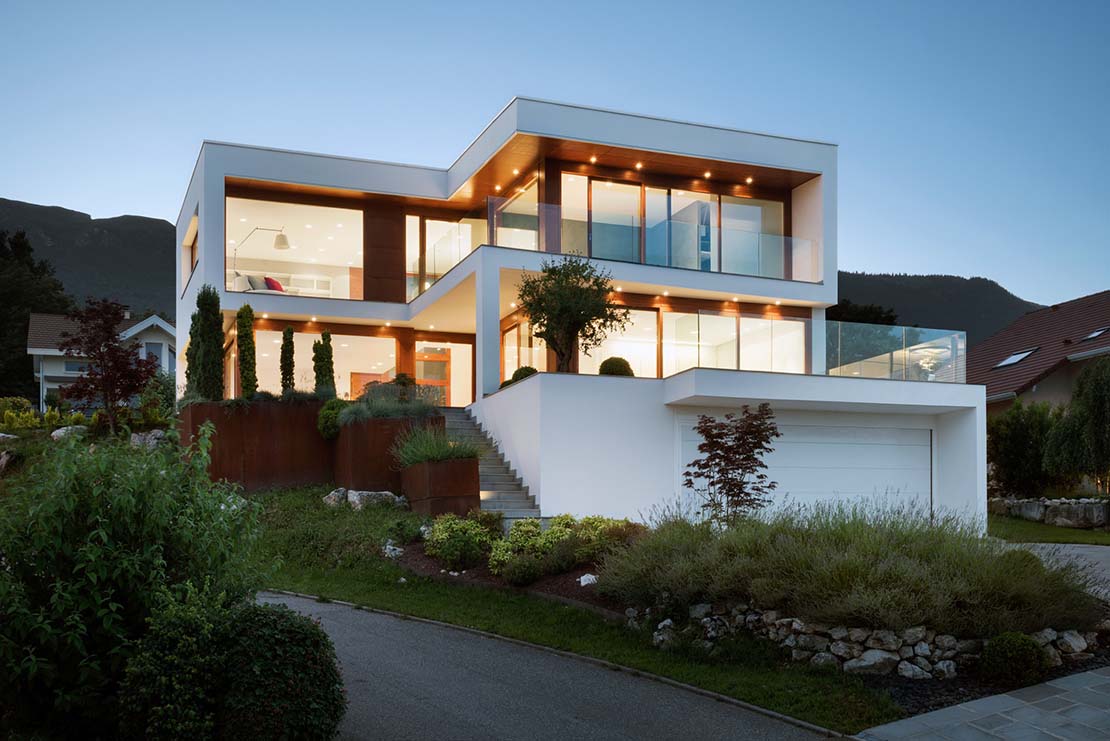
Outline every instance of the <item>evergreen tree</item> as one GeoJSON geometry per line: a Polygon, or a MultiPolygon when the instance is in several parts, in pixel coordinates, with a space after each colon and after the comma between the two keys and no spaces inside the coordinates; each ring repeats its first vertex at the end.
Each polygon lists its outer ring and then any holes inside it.
{"type": "Polygon", "coordinates": [[[329,331],[323,331],[321,340],[313,342],[313,359],[315,378],[315,390],[318,396],[335,397],[335,388],[333,354],[330,335],[329,331]]]}
{"type": "Polygon", "coordinates": [[[242,398],[250,398],[257,392],[256,351],[253,329],[254,314],[251,306],[247,304],[238,309],[236,321],[237,355],[241,392],[242,398]]]}
{"type": "Polygon", "coordinates": [[[186,371],[186,385],[185,394],[191,396],[198,394],[199,368],[198,354],[197,350],[200,345],[199,335],[200,331],[199,312],[195,311],[191,315],[189,335],[189,343],[185,353],[186,371]]]}
{"type": "Polygon", "coordinates": [[[31,399],[37,399],[38,390],[33,378],[32,358],[27,353],[28,326],[30,313],[69,313],[73,308],[73,302],[65,293],[61,282],[55,277],[53,267],[45,260],[35,260],[30,242],[22,230],[9,237],[8,233],[0,231],[0,397],[21,396],[31,399]]]}
{"type": "Polygon", "coordinates": [[[197,298],[198,313],[195,358],[198,368],[196,376],[196,390],[201,397],[210,401],[222,400],[224,395],[223,346],[223,322],[218,293],[214,287],[205,284],[200,291],[197,298]]]}
{"type": "Polygon", "coordinates": [[[283,393],[294,390],[294,349],[293,338],[294,332],[292,326],[288,326],[283,330],[280,357],[281,387],[283,393]]]}

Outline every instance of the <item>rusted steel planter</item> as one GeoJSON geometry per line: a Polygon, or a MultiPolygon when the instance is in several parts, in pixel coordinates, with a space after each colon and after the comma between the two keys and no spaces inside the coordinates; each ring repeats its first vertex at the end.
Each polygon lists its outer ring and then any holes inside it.
{"type": "Polygon", "coordinates": [[[178,424],[182,442],[187,443],[193,439],[204,422],[211,421],[215,427],[210,454],[209,476],[214,480],[224,479],[240,484],[248,491],[270,488],[326,483],[332,480],[333,455],[331,442],[323,439],[317,428],[317,416],[323,402],[315,401],[259,401],[240,406],[226,406],[213,402],[191,404],[180,411],[178,424]]]}
{"type": "Polygon", "coordinates": [[[386,490],[396,493],[402,492],[401,472],[391,452],[397,439],[412,426],[426,426],[444,428],[446,422],[442,416],[417,419],[409,418],[375,418],[342,426],[334,446],[334,480],[337,485],[349,489],[379,491],[386,490]]]}
{"type": "Polygon", "coordinates": [[[413,511],[427,515],[451,514],[464,515],[471,510],[480,508],[478,458],[425,462],[406,467],[401,471],[402,489],[413,511]]]}

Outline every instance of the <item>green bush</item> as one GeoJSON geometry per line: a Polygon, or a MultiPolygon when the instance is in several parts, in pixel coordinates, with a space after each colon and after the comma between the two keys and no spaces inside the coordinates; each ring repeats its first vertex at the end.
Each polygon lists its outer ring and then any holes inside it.
{"type": "Polygon", "coordinates": [[[863,505],[817,505],[804,509],[783,509],[746,519],[725,530],[676,518],[664,519],[652,532],[601,558],[598,590],[625,603],[683,610],[692,604],[740,599],[813,622],[897,629],[923,624],[944,633],[973,637],[1013,630],[1030,632],[1048,625],[1092,629],[1100,619],[1099,601],[1088,592],[1095,578],[1078,564],[1041,560],[1036,554],[984,536],[973,525],[958,519],[903,507],[883,507],[863,505]]]}
{"type": "Polygon", "coordinates": [[[329,440],[335,439],[339,433],[339,416],[343,409],[348,406],[348,402],[341,399],[329,399],[321,408],[318,414],[317,426],[320,433],[324,439],[329,440]]]}
{"type": "Polygon", "coordinates": [[[347,702],[333,644],[318,623],[285,607],[247,603],[235,609],[228,620],[233,627],[225,657],[226,689],[215,721],[221,738],[333,739],[344,714],[347,702]]]}
{"type": "Polygon", "coordinates": [[[3,412],[3,428],[10,430],[26,430],[35,429],[41,426],[41,420],[35,411],[29,410],[17,411],[13,409],[9,409],[3,412]]]}
{"type": "Polygon", "coordinates": [[[1027,405],[1018,400],[1003,414],[990,418],[987,425],[988,436],[987,445],[988,460],[991,465],[992,482],[1005,496],[1028,497],[1041,497],[1057,481],[1045,467],[1045,451],[1054,423],[1054,417],[1048,403],[1034,403],[1027,405]]]}
{"type": "Polygon", "coordinates": [[[412,427],[406,432],[399,436],[390,452],[402,468],[422,463],[460,459],[478,459],[480,452],[477,446],[467,442],[451,440],[443,429],[423,425],[412,427]]]}
{"type": "Polygon", "coordinates": [[[612,548],[625,544],[647,529],[643,526],[623,520],[594,516],[576,520],[570,515],[564,514],[551,518],[547,530],[542,529],[538,519],[528,518],[515,521],[511,527],[507,538],[493,542],[488,565],[492,573],[499,575],[514,556],[529,555],[544,559],[545,573],[563,573],[583,564],[592,563],[603,553],[612,548]],[[574,544],[562,546],[557,557],[547,558],[557,546],[569,540],[574,544]]]}
{"type": "Polygon", "coordinates": [[[621,357],[611,357],[604,360],[599,367],[599,375],[622,376],[633,377],[634,373],[630,363],[625,359],[621,357]]]}
{"type": "Polygon", "coordinates": [[[344,426],[377,418],[402,418],[423,419],[439,415],[438,409],[433,405],[420,399],[415,399],[407,401],[393,400],[382,398],[364,398],[349,404],[339,413],[338,422],[340,426],[344,426]]]}
{"type": "Polygon", "coordinates": [[[218,682],[222,680],[224,669],[222,640],[228,628],[223,596],[197,590],[189,583],[178,600],[167,592],[151,617],[149,630],[138,643],[126,669],[126,674],[120,690],[120,731],[125,738],[169,740],[189,737],[203,739],[213,737],[215,729],[215,717],[220,699],[218,682]]]}
{"type": "Polygon", "coordinates": [[[23,397],[0,397],[0,417],[2,417],[9,411],[17,413],[32,411],[31,401],[23,397]]]}
{"type": "Polygon", "coordinates": [[[531,554],[520,554],[512,556],[502,569],[501,575],[504,580],[514,586],[522,587],[533,583],[543,576],[545,572],[544,559],[531,554]]]}
{"type": "Polygon", "coordinates": [[[445,567],[451,570],[462,570],[478,565],[489,551],[492,539],[491,535],[477,520],[465,519],[451,514],[436,518],[427,537],[425,549],[426,553],[443,563],[445,567]]]}
{"type": "Polygon", "coordinates": [[[499,388],[504,388],[509,385],[523,379],[535,374],[538,372],[534,367],[528,366],[522,366],[514,372],[510,378],[502,382],[499,388]]]}
{"type": "Polygon", "coordinates": [[[1047,668],[1047,657],[1041,646],[1030,636],[1016,632],[1006,632],[990,640],[983,650],[979,666],[979,674],[984,680],[1015,686],[1023,686],[1040,682],[1047,668]]]}
{"type": "Polygon", "coordinates": [[[504,535],[503,524],[503,513],[499,511],[492,511],[488,510],[474,509],[467,513],[467,518],[475,521],[487,531],[492,539],[499,539],[504,535]]]}
{"type": "Polygon", "coordinates": [[[101,441],[93,448],[74,439],[55,442],[46,456],[13,486],[15,501],[9,503],[0,522],[0,603],[0,694],[32,718],[47,719],[58,728],[81,728],[93,736],[114,724],[115,691],[134,643],[143,634],[158,597],[165,589],[178,593],[186,582],[201,583],[207,578],[214,589],[233,599],[245,597],[258,581],[254,549],[258,533],[255,508],[237,495],[231,485],[210,482],[207,473],[212,426],[206,424],[188,456],[173,444],[149,450],[132,448],[125,442],[101,441]]]}

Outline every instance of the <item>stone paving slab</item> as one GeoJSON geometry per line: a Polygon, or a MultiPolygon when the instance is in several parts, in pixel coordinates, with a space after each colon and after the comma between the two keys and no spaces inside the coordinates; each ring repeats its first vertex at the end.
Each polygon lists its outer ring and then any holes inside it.
{"type": "Polygon", "coordinates": [[[1069,676],[999,695],[983,698],[905,719],[864,731],[857,736],[866,741],[899,741],[913,739],[938,739],[952,741],[1071,739],[1110,740],[1110,666],[1069,676]]]}

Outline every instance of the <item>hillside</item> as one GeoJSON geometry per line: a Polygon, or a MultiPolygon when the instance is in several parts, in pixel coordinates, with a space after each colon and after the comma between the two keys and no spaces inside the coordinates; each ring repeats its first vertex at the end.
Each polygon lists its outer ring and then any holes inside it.
{"type": "Polygon", "coordinates": [[[992,280],[943,275],[870,274],[841,271],[839,275],[839,297],[860,304],[875,304],[895,310],[900,324],[943,329],[959,329],[967,332],[969,346],[979,342],[1027,312],[1041,307],[1037,304],[1020,299],[992,280]]]}
{"type": "Polygon", "coordinates": [[[34,249],[36,258],[50,260],[68,293],[80,300],[90,296],[116,299],[138,312],[150,309],[173,317],[175,277],[174,228],[168,221],[136,216],[123,216],[105,219],[93,219],[87,214],[58,207],[43,206],[0,198],[0,231],[26,231],[34,249]]]}

